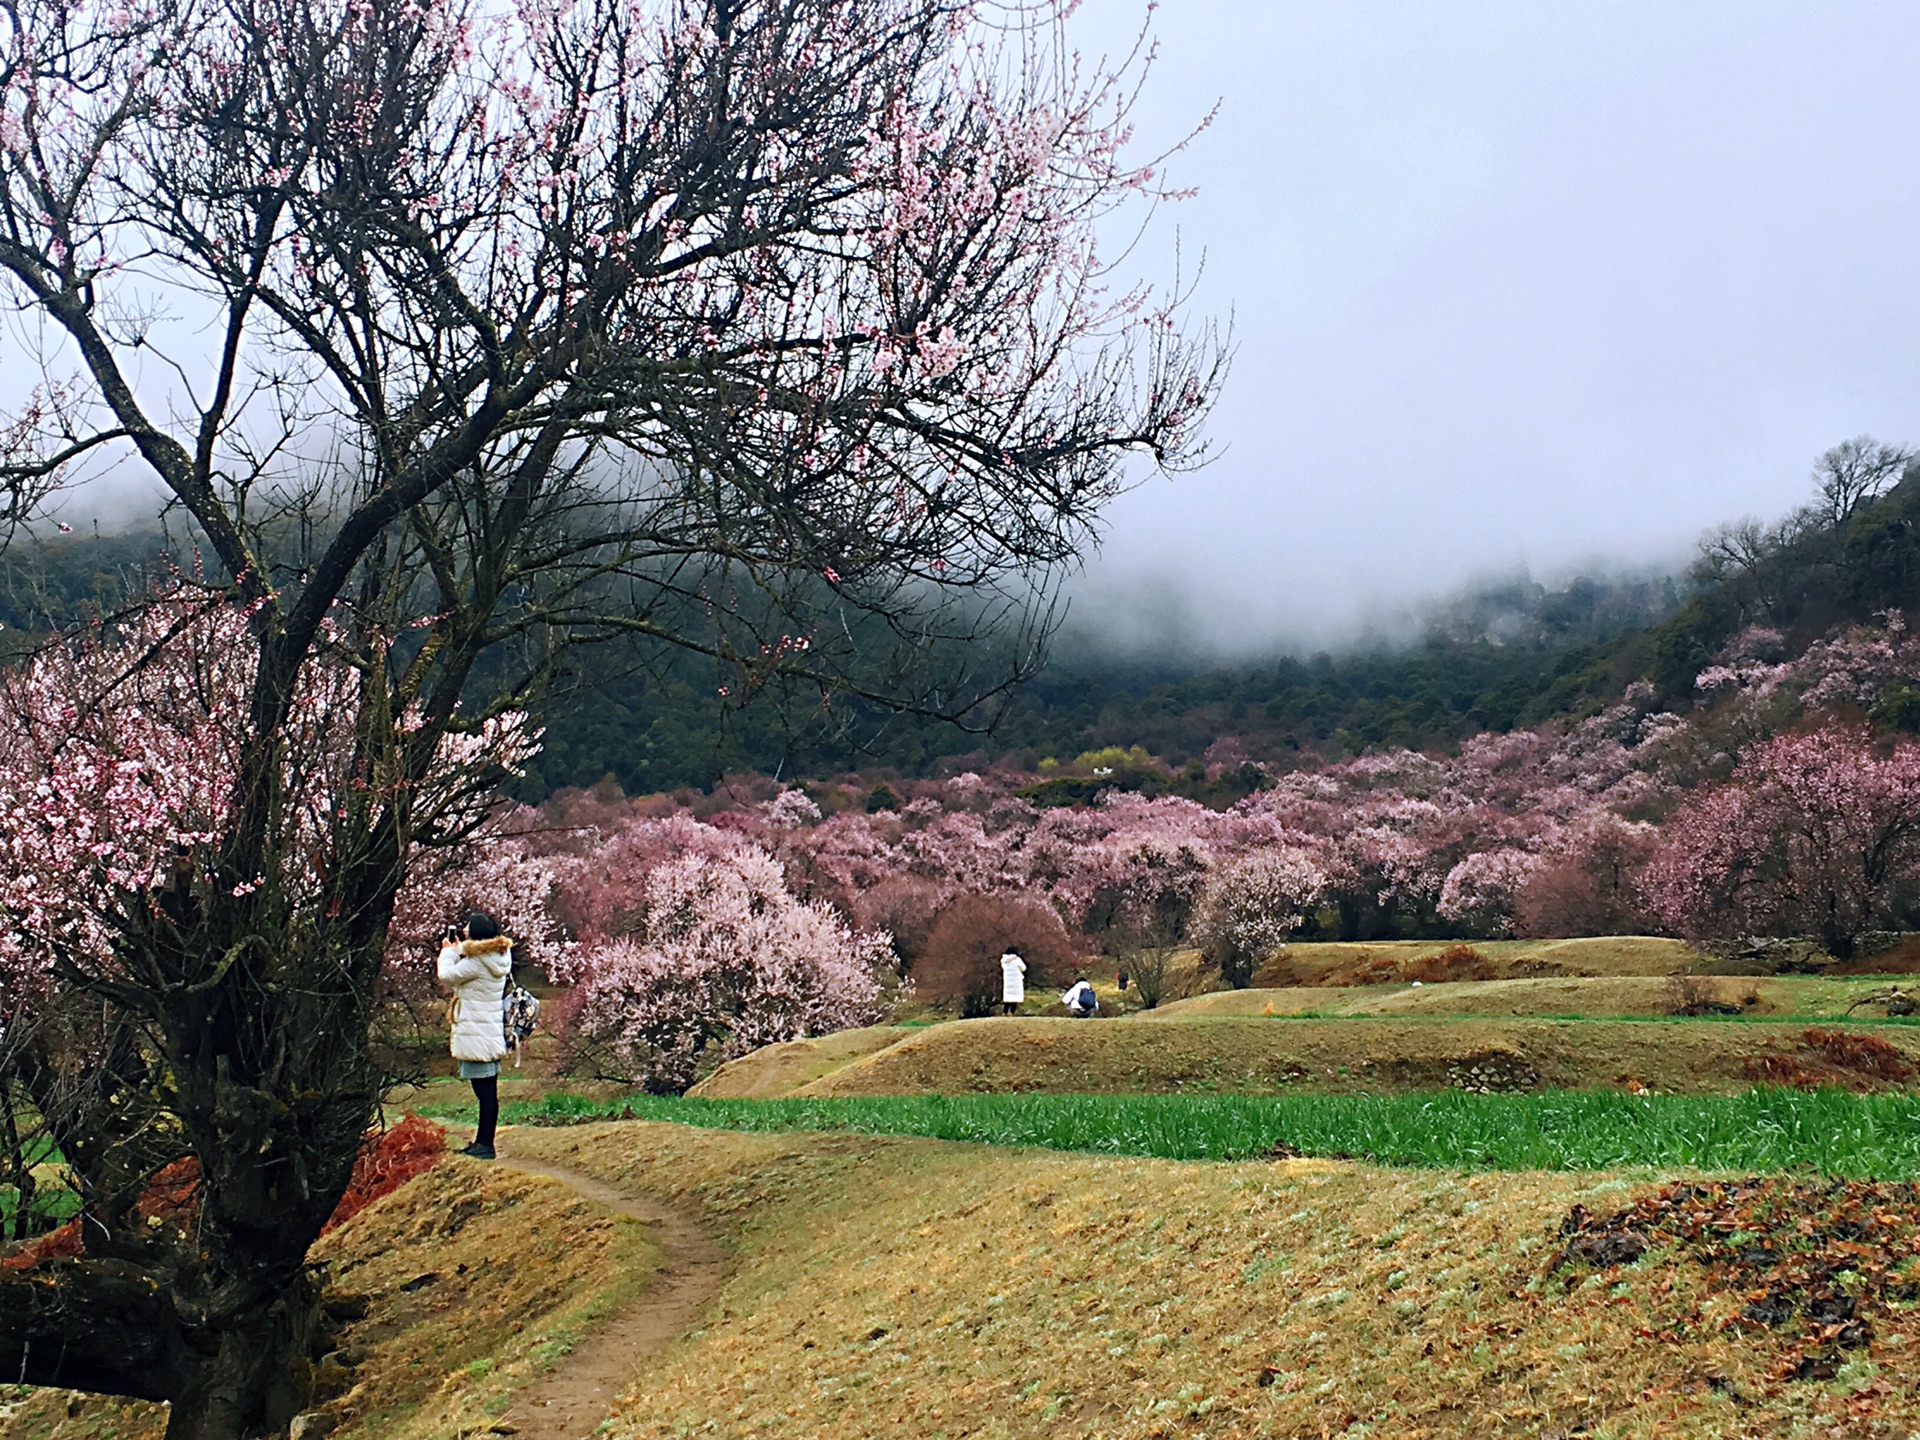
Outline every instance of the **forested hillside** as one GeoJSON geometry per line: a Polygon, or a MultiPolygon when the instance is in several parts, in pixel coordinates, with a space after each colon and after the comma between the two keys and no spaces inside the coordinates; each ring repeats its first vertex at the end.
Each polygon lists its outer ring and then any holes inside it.
{"type": "MultiPolygon", "coordinates": [[[[525,797],[612,777],[629,795],[711,784],[718,775],[748,770],[793,777],[871,768],[926,775],[958,757],[1013,759],[1028,767],[1108,746],[1143,747],[1177,769],[1207,758],[1291,767],[1303,755],[1337,759],[1380,747],[1449,748],[1468,736],[1594,712],[1638,678],[1654,681],[1664,705],[1686,708],[1697,678],[1741,631],[1762,626],[1777,657],[1794,656],[1837,626],[1920,605],[1920,471],[1910,451],[1860,438],[1820,457],[1809,503],[1776,523],[1734,522],[1703,538],[1698,559],[1684,576],[1580,578],[1554,588],[1525,579],[1479,586],[1433,603],[1415,640],[1365,643],[1337,652],[1216,661],[1101,656],[1064,640],[1034,680],[972,713],[965,724],[893,712],[776,681],[763,686],[726,663],[686,651],[661,656],[619,641],[579,652],[554,685],[543,717],[547,737],[525,797]]],[[[60,536],[10,548],[0,571],[0,616],[16,643],[112,601],[168,548],[158,533],[60,536]]],[[[1879,721],[1894,728],[1920,729],[1920,691],[1898,691],[1879,721]]]]}
{"type": "MultiPolygon", "coordinates": [[[[1476,588],[1434,604],[1419,639],[1318,654],[1210,663],[1102,657],[1061,645],[1039,676],[976,721],[984,733],[930,720],[851,709],[823,715],[817,702],[781,706],[770,695],[730,707],[711,663],[682,660],[664,677],[622,674],[617,650],[590,658],[577,684],[551,712],[541,778],[550,786],[585,783],[610,773],[630,794],[698,783],[735,768],[801,774],[878,766],[923,775],[953,756],[1013,757],[1028,765],[1108,746],[1142,746],[1178,769],[1227,740],[1218,758],[1290,765],[1304,752],[1332,759],[1379,747],[1446,748],[1479,731],[1502,731],[1596,711],[1638,678],[1654,681],[1662,704],[1684,709],[1694,701],[1694,681],[1741,631],[1757,626],[1778,632],[1777,653],[1795,656],[1834,627],[1920,604],[1920,469],[1911,450],[1861,437],[1828,450],[1815,464],[1809,502],[1773,524],[1737,521],[1707,536],[1689,573],[1648,579],[1580,578],[1555,589],[1525,580],[1476,588]]],[[[1905,728],[1920,728],[1920,694],[1910,707],[1878,718],[1905,728]]]]}

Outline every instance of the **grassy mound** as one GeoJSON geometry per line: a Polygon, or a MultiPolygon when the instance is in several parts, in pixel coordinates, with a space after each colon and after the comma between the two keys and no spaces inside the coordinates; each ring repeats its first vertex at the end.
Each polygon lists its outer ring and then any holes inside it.
{"type": "Polygon", "coordinates": [[[1683,941],[1662,937],[1610,936],[1552,940],[1474,941],[1469,947],[1453,941],[1306,942],[1291,943],[1256,972],[1255,984],[1262,987],[1351,985],[1394,982],[1405,978],[1452,979],[1445,973],[1407,975],[1407,970],[1451,951],[1470,950],[1484,962],[1476,974],[1456,977],[1494,979],[1551,976],[1665,976],[1680,969],[1700,969],[1711,962],[1683,941]]]}
{"type": "MultiPolygon", "coordinates": [[[[791,1092],[802,1097],[1033,1092],[1116,1093],[1219,1091],[1258,1094],[1297,1090],[1332,1092],[1432,1090],[1442,1088],[1579,1089],[1603,1086],[1689,1093],[1735,1093],[1760,1080],[1794,1081],[1803,1077],[1776,1067],[1776,1059],[1807,1054],[1806,1080],[1847,1083],[1854,1077],[1807,1052],[1806,1026],[1757,1022],[1500,1020],[1392,1017],[1254,1022],[1242,1019],[1178,1016],[1159,1021],[1088,1021],[999,1018],[931,1026],[820,1076],[791,1092]]],[[[1896,1024],[1848,1027],[1885,1042],[1904,1064],[1920,1060],[1920,1029],[1896,1024]]],[[[1863,1085],[1889,1083],[1869,1069],[1856,1078],[1863,1085]]]]}
{"type": "MultiPolygon", "coordinates": [[[[1633,1262],[1563,1255],[1585,1216],[1611,1216],[1662,1192],[1648,1182],[1613,1176],[1453,1174],[1305,1160],[1202,1165],[844,1136],[764,1136],[630,1124],[513,1134],[515,1146],[698,1206],[732,1236],[736,1270],[710,1322],[645,1370],[605,1431],[614,1440],[763,1433],[805,1440],[857,1435],[1183,1437],[1605,1433],[1616,1440],[1756,1434],[1903,1434],[1920,1418],[1907,1358],[1920,1343],[1920,1316],[1892,1276],[1864,1306],[1873,1332],[1828,1365],[1821,1315],[1804,1306],[1770,1325],[1742,1321],[1749,1296],[1678,1229],[1651,1229],[1633,1262]]],[[[1877,1197],[1823,1199],[1821,1216],[1871,1213],[1877,1197]]],[[[1795,1182],[1774,1184],[1785,1227],[1794,1224],[1795,1182]]],[[[1745,1202],[1740,1214],[1766,1220],[1768,1206],[1745,1202]]]]}
{"type": "MultiPolygon", "coordinates": [[[[342,1321],[337,1352],[322,1364],[320,1376],[341,1440],[446,1440],[488,1433],[519,1387],[563,1357],[587,1326],[645,1284],[657,1256],[639,1225],[607,1216],[557,1183],[451,1158],[431,1171],[370,1204],[323,1239],[312,1256],[328,1266],[330,1312],[342,1321]]],[[[165,1427],[165,1407],[60,1392],[0,1389],[0,1431],[11,1440],[158,1440],[165,1427]]]]}
{"type": "Polygon", "coordinates": [[[875,1026],[839,1032],[822,1037],[766,1046],[725,1065],[694,1087],[690,1094],[709,1098],[762,1099],[788,1094],[846,1064],[891,1045],[916,1031],[910,1027],[875,1026]]]}
{"type": "MultiPolygon", "coordinates": [[[[1847,1017],[1854,1002],[1887,985],[1878,978],[1772,977],[1693,977],[1683,987],[1666,977],[1627,977],[1565,977],[1431,983],[1418,986],[1298,987],[1220,991],[1173,1002],[1141,1016],[1153,1020],[1207,1016],[1318,1016],[1423,1015],[1514,1017],[1654,1018],[1670,1016],[1690,1000],[1696,1009],[1726,1017],[1753,1018],[1839,1019],[1847,1017]]],[[[1880,1007],[1861,1007],[1853,1017],[1881,1019],[1880,1007]]]]}

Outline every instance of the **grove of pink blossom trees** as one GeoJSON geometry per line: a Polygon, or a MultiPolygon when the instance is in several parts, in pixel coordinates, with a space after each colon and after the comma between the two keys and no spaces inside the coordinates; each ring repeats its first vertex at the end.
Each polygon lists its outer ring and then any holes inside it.
{"type": "MultiPolygon", "coordinates": [[[[1088,956],[1101,949],[1137,969],[1146,955],[1190,944],[1228,985],[1248,985],[1262,963],[1291,938],[1543,936],[1664,931],[1706,942],[1752,935],[1809,935],[1837,956],[1849,956],[1865,932],[1908,924],[1920,895],[1920,746],[1875,734],[1862,721],[1920,660],[1900,615],[1828,638],[1791,663],[1747,659],[1771,640],[1748,633],[1700,680],[1701,704],[1684,716],[1656,710],[1644,685],[1586,721],[1471,739],[1453,756],[1390,752],[1273,776],[1269,787],[1222,810],[1177,797],[1112,791],[1093,804],[1040,808],[1019,793],[1034,777],[1005,771],[899,784],[907,799],[898,809],[866,811],[861,781],[789,789],[697,819],[660,798],[623,804],[557,801],[552,814],[575,823],[570,854],[548,853],[557,912],[582,936],[611,937],[644,927],[651,885],[678,866],[736,866],[744,854],[784,876],[782,914],[803,905],[847,917],[820,933],[821,953],[856,953],[910,976],[920,946],[944,909],[962,896],[1044,897],[1088,956]]],[[[595,975],[633,967],[633,952],[594,941],[571,951],[565,972],[600,997],[591,1029],[611,1033],[619,984],[595,975]]],[[[873,992],[822,961],[841,989],[841,1014],[863,1016],[873,992]]],[[[816,1021],[775,1020],[783,1036],[816,1021]]]]}
{"type": "MultiPolygon", "coordinates": [[[[554,1007],[571,1067],[673,1093],[750,1048],[876,1020],[956,901],[987,896],[1049,906],[1087,958],[1102,949],[1144,978],[1174,948],[1192,945],[1229,985],[1249,984],[1272,952],[1297,937],[1557,935],[1659,929],[1705,941],[1754,935],[1806,935],[1843,957],[1871,930],[1911,925],[1920,896],[1920,746],[1871,725],[1920,657],[1901,616],[1891,615],[1780,661],[1772,636],[1747,633],[1700,680],[1701,703],[1683,716],[1654,709],[1644,686],[1587,720],[1469,740],[1454,756],[1391,752],[1269,776],[1267,787],[1226,808],[1114,790],[1092,804],[1042,807],[1022,794],[1035,777],[1006,770],[896,783],[905,803],[869,813],[862,781],[756,786],[765,799],[696,813],[668,798],[561,797],[540,812],[494,806],[492,783],[532,742],[516,715],[442,738],[422,779],[372,784],[355,749],[371,718],[352,666],[316,664],[304,678],[280,777],[285,797],[271,852],[286,903],[326,909],[324,880],[340,868],[341,814],[403,802],[423,839],[394,898],[382,952],[391,985],[422,981],[439,918],[475,905],[502,914],[525,959],[571,990],[554,1007]]],[[[253,642],[244,609],[186,585],[129,623],[84,634],[6,676],[0,797],[10,817],[1,897],[15,921],[0,978],[6,1062],[54,1115],[99,1104],[105,1087],[134,1085],[149,1063],[119,1025],[80,1024],[60,984],[141,985],[144,954],[116,938],[139,922],[122,897],[140,890],[162,912],[207,903],[207,867],[195,854],[222,834],[253,642]]],[[[91,1201],[104,1218],[129,1205],[168,1149],[134,1143],[94,1157],[91,1201]]],[[[91,1321],[110,1343],[132,1343],[103,1309],[91,1321]]],[[[314,1011],[309,1030],[341,1023],[314,1011]]]]}
{"type": "MultiPolygon", "coordinates": [[[[760,846],[727,831],[688,837],[690,826],[667,824],[682,844],[655,834],[654,864],[638,872],[616,903],[581,907],[593,919],[548,969],[550,979],[575,985],[568,1012],[569,1067],[674,1094],[686,1089],[704,1069],[763,1045],[848,1028],[879,1019],[880,977],[890,971],[892,958],[886,934],[855,931],[841,913],[822,902],[801,901],[789,890],[782,865],[760,846]]],[[[615,848],[631,851],[641,836],[630,831],[615,848]]],[[[594,883],[595,898],[609,899],[607,887],[594,883]]],[[[598,865],[592,856],[565,868],[598,865]]]]}
{"type": "Polygon", "coordinates": [[[1862,933],[1886,927],[1920,896],[1920,746],[1908,741],[1882,748],[1861,727],[1837,725],[1776,736],[1743,750],[1729,782],[1690,799],[1671,816],[1666,840],[1644,874],[1653,910],[1677,928],[1699,935],[1734,933],[1814,936],[1832,955],[1850,957],[1862,933]]]}
{"type": "Polygon", "coordinates": [[[956,897],[1017,892],[1052,905],[1069,932],[1144,967],[1197,940],[1237,984],[1288,934],[1489,936],[1567,926],[1811,932],[1839,952],[1913,903],[1916,752],[1872,733],[1920,650],[1895,615],[1781,661],[1777,636],[1749,631],[1702,677],[1697,711],[1658,714],[1644,687],[1580,723],[1298,769],[1229,808],[1115,792],[1094,804],[1041,809],[1005,774],[912,784],[900,810],[869,814],[796,789],[702,819],[657,801],[532,819],[498,813],[497,786],[536,745],[522,708],[573,642],[629,634],[706,655],[742,690],[791,683],[826,707],[846,690],[951,714],[1007,677],[907,675],[905,660],[1004,621],[1024,643],[1138,454],[1171,471],[1196,461],[1222,365],[1213,336],[1185,337],[1161,298],[1109,285],[1099,241],[1117,207],[1171,193],[1127,141],[1132,78],[1079,62],[1057,42],[1070,0],[976,10],[962,0],[606,0],[490,6],[447,0],[159,0],[133,7],[25,0],[0,10],[0,284],[70,375],[53,376],[0,431],[0,519],[29,524],[62,484],[120,465],[161,489],[208,571],[45,648],[0,679],[0,1084],[27,1096],[80,1191],[82,1254],[0,1275],[0,1377],[168,1401],[170,1440],[242,1440],[286,1431],[324,1338],[308,1255],[393,1080],[371,1040],[382,997],[419,979],[446,911],[484,904],[572,991],[567,1041],[578,1063],[671,1091],[747,1047],[862,1022],[912,969],[914,934],[956,897]],[[192,1229],[145,1224],[135,1202],[156,1172],[190,1159],[199,1177],[192,1229]]]}

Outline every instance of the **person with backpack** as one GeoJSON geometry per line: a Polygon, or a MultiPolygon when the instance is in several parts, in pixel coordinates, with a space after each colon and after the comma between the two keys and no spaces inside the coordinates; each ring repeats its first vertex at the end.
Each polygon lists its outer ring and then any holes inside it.
{"type": "Polygon", "coordinates": [[[1014,950],[1010,949],[999,958],[1003,976],[1002,985],[1003,1014],[1014,1015],[1024,1000],[1024,979],[1027,969],[1025,962],[1014,950]]]}
{"type": "Polygon", "coordinates": [[[1066,1005],[1074,1018],[1090,1018],[1097,1014],[1099,1007],[1098,999],[1090,983],[1085,976],[1080,976],[1062,996],[1062,1003],[1066,1005]]]}
{"type": "Polygon", "coordinates": [[[455,992],[450,1008],[450,1052],[459,1065],[459,1074],[471,1084],[480,1111],[475,1140],[460,1153],[476,1159],[495,1159],[499,1063],[508,1052],[504,999],[512,966],[512,941],[501,933],[497,920],[477,910],[461,925],[448,928],[436,963],[438,978],[455,992]]]}

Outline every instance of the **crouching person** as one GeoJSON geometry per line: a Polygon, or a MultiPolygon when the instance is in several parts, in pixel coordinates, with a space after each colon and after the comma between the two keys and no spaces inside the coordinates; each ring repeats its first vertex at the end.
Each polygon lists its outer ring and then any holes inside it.
{"type": "Polygon", "coordinates": [[[1090,1018],[1098,1013],[1099,1005],[1096,994],[1087,978],[1081,975],[1062,996],[1062,1001],[1074,1018],[1090,1018]]]}
{"type": "Polygon", "coordinates": [[[439,981],[452,987],[450,1050],[462,1077],[470,1082],[480,1110],[476,1139],[461,1153],[478,1159],[495,1159],[494,1143],[498,1117],[498,1079],[500,1063],[507,1053],[503,1016],[503,997],[512,964],[512,944],[491,916],[474,911],[463,925],[448,928],[436,963],[439,981]]]}

